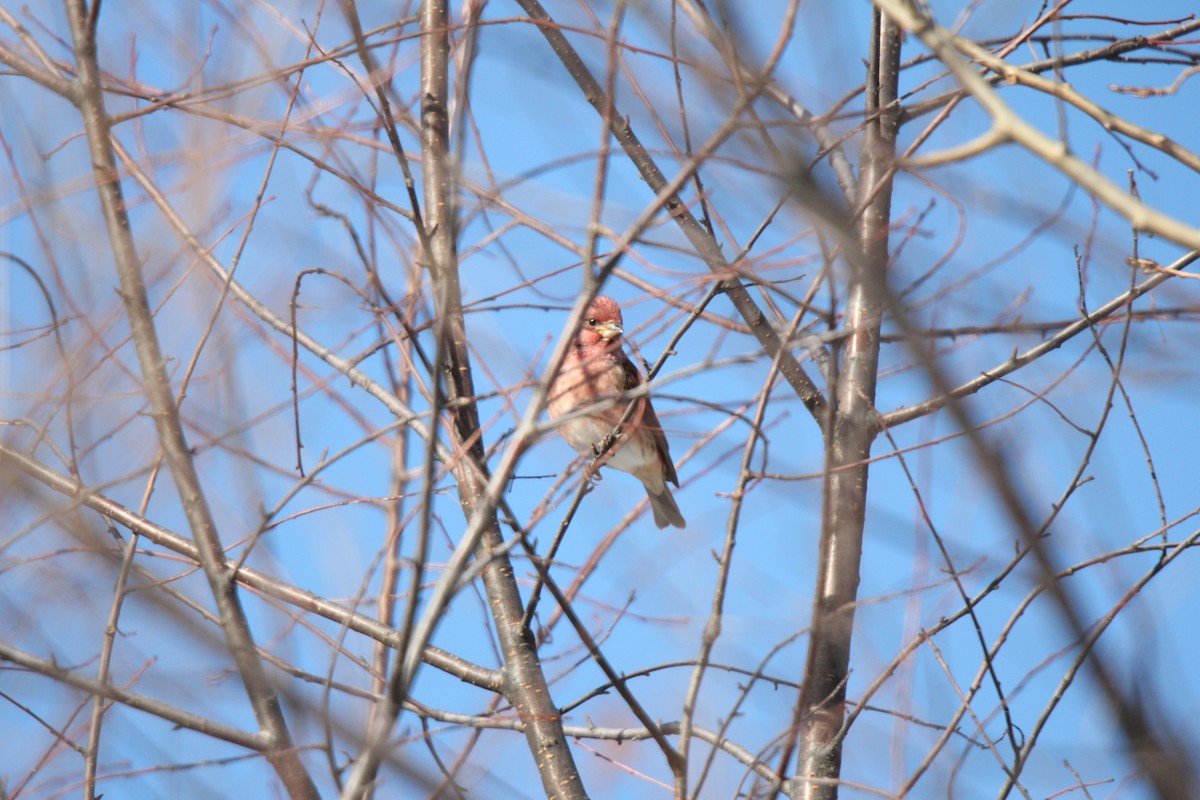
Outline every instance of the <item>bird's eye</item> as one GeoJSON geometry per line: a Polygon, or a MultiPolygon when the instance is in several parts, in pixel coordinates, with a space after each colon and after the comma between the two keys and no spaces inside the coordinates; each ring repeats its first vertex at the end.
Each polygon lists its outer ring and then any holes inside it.
{"type": "Polygon", "coordinates": [[[589,318],[587,321],[587,325],[590,327],[594,327],[598,324],[596,319],[594,318],[589,318]]]}

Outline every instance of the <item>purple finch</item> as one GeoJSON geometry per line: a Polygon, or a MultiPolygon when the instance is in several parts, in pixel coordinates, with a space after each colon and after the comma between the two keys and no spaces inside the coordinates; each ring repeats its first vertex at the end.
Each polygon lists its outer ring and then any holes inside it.
{"type": "Polygon", "coordinates": [[[556,429],[576,451],[599,454],[609,437],[620,427],[620,432],[609,449],[601,454],[595,466],[609,466],[637,477],[645,487],[657,526],[662,529],[669,525],[684,529],[686,523],[666,483],[679,484],[664,432],[648,397],[644,395],[630,401],[620,397],[644,384],[643,376],[622,349],[622,316],[618,305],[611,297],[599,296],[593,301],[549,392],[548,409],[551,418],[559,422],[556,429]],[[634,408],[622,424],[622,419],[631,401],[634,408]]]}

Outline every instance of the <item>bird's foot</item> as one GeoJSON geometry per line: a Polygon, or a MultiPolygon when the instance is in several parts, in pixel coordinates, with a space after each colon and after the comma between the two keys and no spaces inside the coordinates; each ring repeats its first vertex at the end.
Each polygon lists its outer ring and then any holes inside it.
{"type": "Polygon", "coordinates": [[[593,461],[585,468],[585,479],[589,486],[589,491],[591,485],[601,482],[603,478],[600,472],[600,467],[601,465],[593,461]]]}

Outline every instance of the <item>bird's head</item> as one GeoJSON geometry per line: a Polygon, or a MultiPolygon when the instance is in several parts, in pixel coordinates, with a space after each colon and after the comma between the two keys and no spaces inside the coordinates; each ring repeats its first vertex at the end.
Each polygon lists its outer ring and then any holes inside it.
{"type": "Polygon", "coordinates": [[[621,311],[615,300],[606,296],[598,296],[593,301],[584,317],[578,338],[581,345],[585,347],[610,344],[618,341],[623,333],[621,311]]]}

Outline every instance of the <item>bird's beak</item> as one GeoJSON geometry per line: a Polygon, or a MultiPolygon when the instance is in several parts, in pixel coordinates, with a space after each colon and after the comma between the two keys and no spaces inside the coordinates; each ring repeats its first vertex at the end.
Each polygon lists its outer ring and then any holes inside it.
{"type": "Polygon", "coordinates": [[[609,321],[601,324],[596,329],[602,339],[608,343],[620,337],[623,333],[623,329],[615,322],[609,321]]]}

